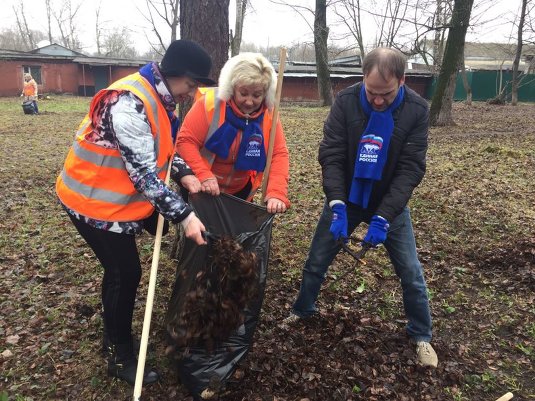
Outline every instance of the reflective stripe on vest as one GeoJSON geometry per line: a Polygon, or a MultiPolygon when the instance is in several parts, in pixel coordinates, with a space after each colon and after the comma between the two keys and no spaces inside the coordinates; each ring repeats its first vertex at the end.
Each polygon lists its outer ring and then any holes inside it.
{"type": "MultiPolygon", "coordinates": [[[[219,107],[214,107],[215,102],[217,98],[218,88],[211,88],[211,90],[204,91],[205,110],[207,121],[211,121],[210,122],[208,130],[204,144],[206,143],[217,129],[222,123],[220,124],[221,111],[222,107],[226,107],[225,103],[218,101],[219,107]]],[[[216,155],[208,150],[203,146],[200,152],[203,157],[207,160],[210,165],[212,165],[215,159],[216,155]]]]}
{"type": "MultiPolygon", "coordinates": [[[[124,161],[120,155],[109,155],[103,156],[87,149],[79,142],[75,141],[73,144],[73,152],[78,158],[86,161],[93,164],[105,167],[121,169],[125,169],[124,161]]],[[[165,162],[163,166],[157,168],[157,173],[159,176],[161,172],[166,173],[169,162],[165,162]]]]}
{"type": "Polygon", "coordinates": [[[152,132],[157,165],[157,175],[164,180],[173,150],[171,135],[171,127],[167,113],[157,94],[150,84],[137,73],[117,81],[108,88],[98,93],[94,98],[89,112],[79,126],[74,142],[66,159],[63,170],[57,180],[56,190],[61,201],[68,207],[85,216],[106,221],[137,221],[149,216],[155,210],[149,201],[141,194],[137,192],[129,177],[119,149],[108,149],[85,140],[86,136],[94,131],[91,119],[96,107],[109,90],[130,91],[142,100],[152,132]]]}
{"type": "Polygon", "coordinates": [[[61,173],[61,177],[64,183],[67,187],[88,198],[122,205],[126,205],[130,202],[139,202],[145,200],[144,196],[138,193],[134,195],[122,195],[122,194],[104,189],[96,188],[81,183],[75,179],[71,178],[64,169],[61,173]]]}

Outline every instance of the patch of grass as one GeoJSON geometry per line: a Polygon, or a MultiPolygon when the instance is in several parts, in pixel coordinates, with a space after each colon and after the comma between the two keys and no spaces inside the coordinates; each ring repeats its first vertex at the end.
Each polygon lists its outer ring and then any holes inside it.
{"type": "Polygon", "coordinates": [[[442,303],[442,307],[444,311],[448,314],[451,314],[455,312],[456,310],[456,308],[455,307],[450,305],[448,301],[445,299],[443,299],[442,303]]]}
{"type": "Polygon", "coordinates": [[[535,323],[531,322],[533,323],[528,323],[526,327],[526,332],[529,337],[533,340],[535,340],[535,323]]]}
{"type": "Polygon", "coordinates": [[[531,356],[535,355],[533,351],[534,351],[533,347],[522,343],[518,343],[517,345],[516,343],[516,348],[520,350],[521,352],[527,356],[531,356]]]}
{"type": "Polygon", "coordinates": [[[445,387],[444,392],[449,396],[450,396],[453,401],[467,401],[468,399],[463,394],[461,390],[460,390],[456,387],[445,387]]]}

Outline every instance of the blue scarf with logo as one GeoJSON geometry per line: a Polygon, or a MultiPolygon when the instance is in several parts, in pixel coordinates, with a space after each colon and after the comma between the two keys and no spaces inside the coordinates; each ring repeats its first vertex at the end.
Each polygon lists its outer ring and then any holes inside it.
{"type": "Polygon", "coordinates": [[[158,90],[157,86],[164,85],[163,78],[160,73],[156,63],[148,63],[139,70],[140,75],[144,77],[151,85],[154,89],[162,101],[163,104],[167,111],[168,116],[171,126],[171,134],[174,144],[180,123],[175,113],[176,105],[172,96],[172,95],[164,97],[158,90]]]}
{"type": "Polygon", "coordinates": [[[259,172],[263,172],[266,164],[266,155],[264,147],[264,138],[261,124],[263,121],[264,113],[253,119],[244,119],[235,115],[231,106],[226,104],[225,121],[213,134],[205,144],[206,149],[215,154],[219,157],[225,159],[229,157],[230,148],[236,137],[238,131],[242,131],[242,137],[234,167],[237,170],[251,170],[259,172]]]}
{"type": "Polygon", "coordinates": [[[349,202],[367,208],[373,185],[375,181],[379,181],[382,176],[382,172],[387,160],[388,150],[390,140],[394,127],[394,122],[392,114],[400,105],[404,97],[404,86],[400,87],[396,97],[390,106],[383,111],[375,111],[367,99],[364,83],[360,91],[360,102],[364,112],[369,118],[367,126],[362,136],[358,147],[352,183],[349,196],[349,202]]]}

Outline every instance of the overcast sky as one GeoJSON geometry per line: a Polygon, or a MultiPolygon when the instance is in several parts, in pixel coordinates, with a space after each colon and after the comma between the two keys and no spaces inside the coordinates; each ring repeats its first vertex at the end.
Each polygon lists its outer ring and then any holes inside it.
{"type": "MultiPolygon", "coordinates": [[[[250,42],[263,46],[285,46],[289,47],[298,42],[312,42],[312,31],[303,18],[287,7],[271,3],[269,0],[251,0],[252,4],[246,15],[243,37],[243,42],[250,42]]],[[[476,24],[469,32],[467,39],[471,41],[486,42],[491,41],[508,43],[516,34],[510,22],[518,12],[521,0],[475,0],[475,8],[473,14],[476,24]]],[[[102,20],[108,28],[126,26],[131,29],[133,42],[141,54],[149,49],[145,33],[150,31],[147,23],[143,16],[146,12],[145,0],[103,0],[101,8],[102,20]]],[[[82,3],[80,14],[80,37],[87,52],[95,51],[94,42],[95,10],[98,0],[71,0],[73,4],[82,3]]],[[[47,31],[45,0],[24,0],[25,9],[30,25],[37,30],[47,31]]],[[[0,29],[16,27],[13,6],[19,4],[20,0],[1,0],[2,8],[0,19],[0,29]]],[[[334,15],[328,15],[328,20],[331,30],[331,38],[338,33],[343,33],[343,27],[334,25],[334,15]]],[[[314,8],[315,0],[287,0],[288,3],[314,8]]],[[[374,32],[376,27],[372,18],[366,18],[365,33],[374,32]]],[[[230,13],[230,27],[234,27],[234,0],[231,0],[230,13]]],[[[312,24],[312,14],[305,12],[312,24]]],[[[51,0],[59,5],[62,0],[51,0]]],[[[368,39],[373,41],[373,34],[369,34],[368,39]]],[[[360,3],[371,3],[367,0],[360,3]]]]}

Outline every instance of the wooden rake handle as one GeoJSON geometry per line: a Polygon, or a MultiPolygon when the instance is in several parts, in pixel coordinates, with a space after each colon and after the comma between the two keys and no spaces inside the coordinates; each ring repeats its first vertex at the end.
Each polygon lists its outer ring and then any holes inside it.
{"type": "Polygon", "coordinates": [[[280,50],[278,74],[274,108],[273,113],[272,125],[270,131],[268,150],[266,158],[266,166],[264,170],[264,176],[261,190],[262,194],[261,198],[263,203],[267,194],[267,186],[271,167],[272,157],[279,111],[280,100],[282,89],[282,85],[284,73],[286,57],[286,48],[282,47],[280,50]]]}
{"type": "MultiPolygon", "coordinates": [[[[154,302],[156,282],[160,253],[164,223],[164,218],[160,213],[158,216],[155,240],[151,266],[146,304],[138,360],[133,397],[133,401],[138,401],[141,395],[144,373],[150,328],[153,306],[154,302]]],[[[169,185],[171,169],[174,155],[173,153],[170,160],[165,179],[165,184],[169,185]]]]}

